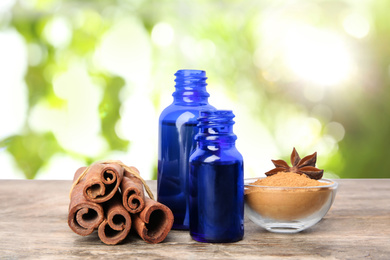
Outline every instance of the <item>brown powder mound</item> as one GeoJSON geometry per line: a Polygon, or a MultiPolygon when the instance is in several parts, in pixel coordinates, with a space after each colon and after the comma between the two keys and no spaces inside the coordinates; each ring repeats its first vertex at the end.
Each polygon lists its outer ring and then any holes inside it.
{"type": "Polygon", "coordinates": [[[278,172],[278,173],[267,177],[262,179],[259,179],[253,183],[251,184],[256,185],[263,186],[286,187],[305,187],[322,186],[325,184],[323,183],[318,181],[310,178],[303,174],[299,174],[291,172],[278,172]]]}
{"type": "Polygon", "coordinates": [[[315,213],[323,207],[326,203],[330,203],[332,196],[332,188],[329,186],[333,183],[325,183],[310,178],[305,175],[289,172],[279,172],[274,175],[259,179],[245,188],[245,200],[248,207],[253,211],[261,215],[263,218],[274,219],[282,221],[295,221],[309,216],[315,213]],[[264,187],[252,186],[252,185],[258,185],[264,187]]]}

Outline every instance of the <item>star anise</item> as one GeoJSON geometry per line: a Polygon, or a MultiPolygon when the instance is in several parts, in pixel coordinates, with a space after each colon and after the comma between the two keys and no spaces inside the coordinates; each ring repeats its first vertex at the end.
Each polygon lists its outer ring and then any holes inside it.
{"type": "Polygon", "coordinates": [[[290,158],[292,166],[291,168],[284,160],[272,160],[272,161],[276,168],[269,171],[265,173],[268,177],[269,176],[273,175],[279,172],[293,172],[299,174],[304,174],[313,179],[318,180],[322,178],[323,174],[323,170],[317,169],[315,166],[317,158],[317,154],[316,152],[311,155],[305,157],[301,159],[298,153],[294,147],[290,158]]]}

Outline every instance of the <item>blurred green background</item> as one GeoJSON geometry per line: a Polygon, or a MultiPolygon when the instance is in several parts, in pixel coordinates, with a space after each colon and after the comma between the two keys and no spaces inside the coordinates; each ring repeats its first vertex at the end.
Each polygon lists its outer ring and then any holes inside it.
{"type": "Polygon", "coordinates": [[[156,179],[157,135],[158,117],[163,108],[171,103],[174,89],[174,74],[179,68],[206,69],[210,104],[222,109],[232,109],[236,116],[235,132],[238,136],[237,145],[245,159],[245,177],[259,176],[273,168],[271,159],[288,159],[294,146],[302,156],[318,151],[317,167],[325,170],[325,178],[390,178],[389,168],[390,98],[390,0],[374,0],[254,1],[222,0],[218,1],[110,0],[93,1],[53,0],[0,0],[0,178],[71,179],[77,168],[97,160],[116,159],[137,167],[145,179],[156,179]]]}

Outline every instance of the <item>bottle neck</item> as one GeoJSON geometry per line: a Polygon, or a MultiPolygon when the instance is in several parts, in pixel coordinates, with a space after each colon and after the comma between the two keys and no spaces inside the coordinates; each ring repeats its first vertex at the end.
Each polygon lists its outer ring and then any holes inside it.
{"type": "Polygon", "coordinates": [[[206,81],[207,77],[205,71],[197,70],[180,70],[175,73],[176,78],[175,80],[176,84],[175,86],[176,90],[172,95],[174,98],[174,103],[181,105],[208,105],[208,97],[210,96],[206,89],[207,84],[206,81]]]}
{"type": "Polygon", "coordinates": [[[201,111],[198,120],[199,133],[197,134],[195,138],[201,148],[211,147],[211,149],[228,148],[234,147],[237,136],[233,133],[234,115],[232,111],[226,110],[218,110],[214,111],[201,111]]]}

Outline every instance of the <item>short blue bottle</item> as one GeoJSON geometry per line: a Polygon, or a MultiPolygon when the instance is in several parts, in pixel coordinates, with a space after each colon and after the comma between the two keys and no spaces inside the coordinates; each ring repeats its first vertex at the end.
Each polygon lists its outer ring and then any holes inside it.
{"type": "Polygon", "coordinates": [[[242,156],[235,146],[236,136],[233,132],[234,114],[229,110],[217,110],[215,111],[201,111],[198,120],[199,133],[196,136],[197,148],[190,158],[190,177],[189,182],[190,192],[189,196],[190,210],[190,233],[193,239],[200,242],[221,243],[233,242],[241,240],[244,234],[244,184],[243,161],[242,156]]]}
{"type": "Polygon", "coordinates": [[[179,70],[175,73],[176,79],[175,91],[173,94],[173,103],[163,110],[159,119],[159,135],[158,158],[157,193],[157,200],[167,206],[172,210],[174,217],[173,229],[189,229],[188,185],[189,165],[189,158],[196,147],[195,136],[198,132],[197,119],[200,110],[205,109],[215,109],[208,102],[209,94],[206,89],[206,72],[201,70],[179,70]]]}

